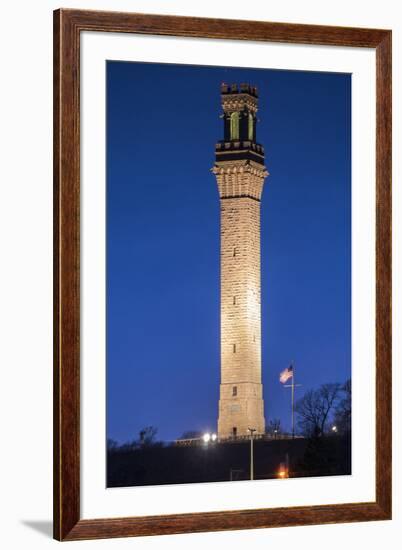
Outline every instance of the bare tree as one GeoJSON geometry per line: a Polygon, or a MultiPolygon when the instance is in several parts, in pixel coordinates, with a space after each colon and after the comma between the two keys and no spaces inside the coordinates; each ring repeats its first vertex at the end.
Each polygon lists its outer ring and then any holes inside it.
{"type": "Polygon", "coordinates": [[[113,452],[117,450],[119,446],[118,445],[117,441],[114,440],[110,438],[108,438],[107,441],[107,449],[109,452],[113,452]]]}
{"type": "Polygon", "coordinates": [[[321,409],[320,402],[317,390],[308,390],[303,397],[298,400],[295,405],[295,411],[299,417],[298,421],[298,425],[304,435],[310,436],[319,434],[319,430],[321,414],[321,409]]]}
{"type": "Polygon", "coordinates": [[[271,435],[276,436],[276,434],[280,433],[281,429],[281,424],[280,419],[275,418],[271,420],[270,419],[267,426],[266,427],[266,433],[271,435]]]}
{"type": "Polygon", "coordinates": [[[305,435],[317,437],[322,435],[326,432],[326,427],[330,414],[337,404],[342,386],[337,383],[329,383],[323,385],[316,390],[310,390],[306,392],[302,398],[298,400],[295,406],[295,410],[299,417],[298,424],[301,430],[305,435]]]}
{"type": "Polygon", "coordinates": [[[326,424],[329,419],[330,414],[337,405],[339,401],[342,385],[338,383],[326,384],[321,386],[320,391],[322,397],[323,407],[323,412],[321,428],[321,433],[324,433],[326,424]]]}
{"type": "Polygon", "coordinates": [[[132,451],[138,448],[138,444],[137,440],[133,439],[134,440],[124,442],[123,444],[119,446],[117,450],[121,451],[126,452],[132,451]]]}
{"type": "Polygon", "coordinates": [[[155,443],[155,440],[157,432],[158,431],[156,427],[152,426],[147,426],[142,429],[139,433],[140,440],[140,444],[143,446],[149,446],[155,443]]]}
{"type": "Polygon", "coordinates": [[[348,379],[343,385],[341,389],[341,397],[335,411],[334,417],[334,421],[340,433],[345,433],[350,432],[351,428],[351,379],[348,379]]]}

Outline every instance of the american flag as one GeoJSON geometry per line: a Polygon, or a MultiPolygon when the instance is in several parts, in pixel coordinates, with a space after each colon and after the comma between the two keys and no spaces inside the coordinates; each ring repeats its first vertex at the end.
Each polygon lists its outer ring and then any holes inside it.
{"type": "Polygon", "coordinates": [[[293,377],[293,367],[292,365],[288,367],[280,373],[279,379],[281,383],[286,383],[289,379],[293,377]]]}

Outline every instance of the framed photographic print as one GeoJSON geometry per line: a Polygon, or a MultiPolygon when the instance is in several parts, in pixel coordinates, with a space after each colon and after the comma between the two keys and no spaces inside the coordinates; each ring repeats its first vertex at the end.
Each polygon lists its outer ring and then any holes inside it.
{"type": "Polygon", "coordinates": [[[331,27],[63,9],[54,12],[54,537],[67,540],[391,519],[391,32],[387,30],[331,27]]]}

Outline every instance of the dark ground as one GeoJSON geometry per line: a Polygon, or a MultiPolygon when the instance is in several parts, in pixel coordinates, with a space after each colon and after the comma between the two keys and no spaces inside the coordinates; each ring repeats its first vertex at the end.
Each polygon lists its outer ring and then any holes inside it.
{"type": "MultiPolygon", "coordinates": [[[[107,463],[107,487],[119,487],[141,485],[152,485],[224,481],[235,480],[250,479],[250,441],[241,442],[214,443],[206,445],[184,446],[156,444],[130,450],[116,449],[108,452],[107,463]]],[[[275,478],[281,463],[285,463],[287,453],[289,457],[289,477],[344,475],[351,473],[350,437],[337,435],[315,439],[309,439],[254,441],[254,479],[264,479],[275,478]]]]}

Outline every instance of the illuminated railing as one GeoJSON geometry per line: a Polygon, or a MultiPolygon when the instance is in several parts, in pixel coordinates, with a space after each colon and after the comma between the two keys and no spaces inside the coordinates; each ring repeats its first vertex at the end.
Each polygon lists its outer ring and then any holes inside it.
{"type": "MultiPolygon", "coordinates": [[[[289,440],[293,438],[292,434],[283,433],[269,434],[253,434],[253,440],[263,440],[267,441],[282,440],[289,440]]],[[[238,443],[250,440],[251,436],[249,435],[239,435],[233,436],[219,437],[211,443],[238,443]]],[[[202,436],[197,438],[178,439],[173,442],[179,446],[188,446],[205,445],[205,440],[202,436]]],[[[294,439],[304,439],[304,436],[300,435],[295,435],[294,439]]]]}

